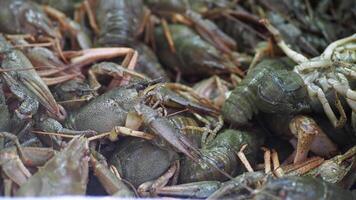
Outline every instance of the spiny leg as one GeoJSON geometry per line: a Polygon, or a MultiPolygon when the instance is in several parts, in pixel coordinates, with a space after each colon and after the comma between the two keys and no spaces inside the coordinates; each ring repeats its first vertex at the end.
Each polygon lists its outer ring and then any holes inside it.
{"type": "Polygon", "coordinates": [[[283,167],[283,171],[284,171],[286,175],[291,176],[300,176],[321,165],[324,161],[324,159],[319,157],[313,157],[311,158],[299,163],[288,165],[283,167]]]}
{"type": "Polygon", "coordinates": [[[171,178],[172,178],[178,173],[179,173],[178,169],[179,169],[179,160],[175,161],[165,173],[156,180],[153,182],[152,187],[153,191],[158,188],[160,188],[166,186],[171,178]]]}
{"type": "Polygon", "coordinates": [[[333,79],[329,79],[328,81],[333,87],[336,91],[346,98],[351,100],[356,101],[356,91],[352,90],[349,85],[348,82],[347,78],[342,74],[340,73],[336,74],[338,75],[339,80],[333,79]]]}
{"type": "MultiPolygon", "coordinates": [[[[79,135],[83,135],[90,136],[95,135],[98,133],[96,131],[92,130],[76,130],[65,128],[61,123],[56,120],[52,118],[47,117],[47,118],[42,117],[41,120],[38,120],[37,125],[38,128],[46,132],[53,133],[57,133],[66,135],[70,135],[74,136],[79,135]]],[[[35,132],[36,134],[36,131],[32,131],[35,132]]]]}
{"type": "Polygon", "coordinates": [[[89,69],[88,73],[90,84],[94,90],[98,90],[101,86],[98,80],[97,79],[97,75],[108,75],[113,77],[113,79],[119,80],[119,79],[124,77],[126,74],[132,76],[134,76],[141,79],[148,79],[143,75],[132,70],[122,67],[122,66],[115,63],[109,62],[100,62],[102,63],[95,64],[89,69]]]}
{"type": "Polygon", "coordinates": [[[215,139],[216,136],[219,131],[220,131],[224,124],[222,116],[220,116],[222,115],[218,116],[218,120],[219,121],[215,122],[215,126],[214,128],[209,135],[207,139],[207,142],[210,142],[215,139]]]}
{"type": "Polygon", "coordinates": [[[65,57],[62,49],[61,44],[60,38],[50,38],[47,40],[53,44],[53,48],[55,52],[57,52],[60,58],[66,63],[67,63],[67,61],[66,57],[65,57]]]}
{"type": "Polygon", "coordinates": [[[237,151],[237,155],[240,160],[241,161],[248,172],[254,172],[254,171],[251,165],[243,151],[246,149],[247,145],[248,144],[244,144],[239,151],[238,153],[237,151]]]}
{"type": "Polygon", "coordinates": [[[293,163],[298,163],[302,162],[306,159],[312,143],[315,136],[321,132],[320,128],[317,126],[314,120],[308,117],[304,116],[295,116],[290,123],[289,127],[291,132],[296,136],[298,140],[296,149],[296,153],[293,163]]]}
{"type": "Polygon", "coordinates": [[[188,131],[197,131],[203,133],[205,132],[209,132],[206,127],[202,127],[190,126],[186,126],[182,128],[181,129],[181,130],[188,131]]]}
{"type": "Polygon", "coordinates": [[[318,86],[312,83],[310,83],[307,87],[309,94],[314,95],[316,95],[321,104],[323,108],[325,113],[330,121],[334,127],[340,127],[344,122],[344,116],[340,116],[340,119],[337,119],[335,114],[330,105],[322,89],[318,86]]]}
{"type": "Polygon", "coordinates": [[[121,178],[116,174],[117,170],[114,166],[110,166],[110,170],[107,165],[98,160],[91,154],[90,157],[90,161],[92,169],[93,167],[94,174],[97,178],[107,193],[111,195],[117,195],[123,197],[133,197],[134,195],[133,191],[131,191],[131,189],[125,185],[121,178]]]}
{"type": "Polygon", "coordinates": [[[206,145],[214,139],[217,133],[221,128],[223,126],[218,125],[214,130],[211,130],[211,122],[207,119],[196,113],[193,113],[193,114],[196,118],[197,119],[205,125],[204,128],[205,131],[204,131],[202,135],[201,142],[202,145],[206,145]],[[210,136],[211,135],[213,136],[210,136]]]}
{"type": "Polygon", "coordinates": [[[70,18],[69,18],[61,11],[57,10],[57,9],[47,5],[44,5],[43,8],[47,15],[59,22],[61,31],[63,33],[69,33],[72,46],[75,46],[76,48],[80,47],[82,49],[89,48],[92,46],[89,38],[88,34],[85,33],[77,23],[70,18]]]}
{"type": "MultiPolygon", "coordinates": [[[[49,63],[45,63],[46,66],[43,66],[49,68],[47,69],[40,69],[36,70],[38,75],[41,77],[45,77],[57,75],[57,74],[62,75],[67,73],[63,72],[69,68],[68,66],[58,66],[63,63],[60,63],[56,66],[55,64],[49,63]]],[[[41,68],[43,67],[38,67],[41,68]]],[[[36,66],[35,68],[37,68],[36,66]]]]}
{"type": "MultiPolygon", "coordinates": [[[[337,128],[340,128],[344,126],[347,120],[347,117],[341,102],[337,93],[335,91],[335,105],[340,115],[338,122],[336,125],[337,128]]],[[[351,106],[348,100],[350,99],[347,99],[347,101],[350,106],[351,108],[351,106]]],[[[356,102],[352,101],[355,103],[356,103],[356,102]]]]}
{"type": "Polygon", "coordinates": [[[125,56],[124,60],[122,62],[122,66],[127,68],[128,69],[133,70],[137,62],[138,54],[136,50],[132,50],[134,51],[129,51],[125,56]]]}
{"type": "MultiPolygon", "coordinates": [[[[72,67],[81,67],[92,63],[95,62],[107,59],[110,59],[121,56],[126,56],[126,61],[124,60],[126,62],[130,61],[131,59],[135,53],[136,52],[136,57],[138,53],[131,48],[123,47],[102,47],[100,48],[96,48],[86,49],[78,51],[74,51],[66,52],[66,57],[70,58],[72,67]]],[[[126,64],[133,64],[130,62],[129,63],[125,63],[126,64]]],[[[122,65],[124,66],[124,63],[122,65]]]]}
{"type": "Polygon", "coordinates": [[[43,9],[47,15],[59,22],[60,26],[71,33],[75,33],[75,29],[74,31],[70,25],[69,25],[67,20],[68,20],[66,15],[60,11],[50,6],[46,5],[42,6],[43,9]]]}
{"type": "Polygon", "coordinates": [[[352,146],[354,147],[351,147],[348,151],[343,154],[336,157],[337,158],[336,161],[339,165],[340,164],[346,160],[347,160],[355,156],[356,154],[356,146],[352,146]]]}
{"type": "MultiPolygon", "coordinates": [[[[338,93],[345,97],[346,100],[348,104],[351,108],[352,110],[356,110],[356,93],[354,90],[350,89],[347,78],[342,74],[339,73],[338,76],[339,80],[333,79],[329,79],[328,81],[329,83],[336,91],[338,93]]],[[[336,106],[338,109],[341,116],[342,117],[343,117],[345,122],[344,123],[346,122],[346,115],[343,109],[341,110],[339,109],[343,107],[342,106],[340,101],[337,97],[336,100],[336,106]]]]}
{"type": "Polygon", "coordinates": [[[156,191],[159,190],[167,185],[170,179],[174,178],[175,175],[179,173],[179,161],[177,161],[173,163],[167,171],[154,181],[150,181],[143,183],[138,187],[137,191],[140,195],[142,197],[157,196],[156,191]]]}
{"type": "Polygon", "coordinates": [[[97,73],[96,73],[91,69],[89,70],[88,71],[88,80],[90,87],[91,88],[96,91],[98,91],[99,88],[101,88],[101,85],[97,78],[97,73]]]}
{"type": "Polygon", "coordinates": [[[96,133],[95,131],[90,130],[82,131],[78,131],[67,129],[65,130],[69,130],[69,132],[65,132],[59,133],[53,132],[33,131],[31,132],[39,134],[48,135],[58,136],[66,138],[72,138],[76,137],[77,133],[81,133],[81,135],[85,135],[90,136],[87,140],[91,141],[103,138],[104,137],[108,136],[110,140],[114,141],[118,140],[118,136],[120,135],[127,136],[137,137],[149,140],[152,140],[155,136],[155,135],[148,133],[143,132],[141,131],[133,130],[133,129],[121,126],[115,126],[111,131],[97,134],[96,133]],[[94,133],[96,134],[92,136],[91,136],[94,133]]]}
{"type": "MultiPolygon", "coordinates": [[[[134,50],[134,51],[128,53],[125,57],[122,63],[122,66],[125,67],[132,72],[132,70],[133,72],[136,65],[138,58],[138,52],[134,50]]],[[[118,81],[116,79],[112,80],[109,86],[109,88],[112,88],[118,86],[126,85],[129,83],[131,76],[131,74],[127,73],[125,73],[122,78],[122,80],[118,81]]]]}
{"type": "Polygon", "coordinates": [[[331,60],[333,54],[336,47],[343,45],[347,43],[356,41],[356,34],[354,34],[348,37],[344,38],[343,38],[333,42],[332,43],[328,45],[320,57],[324,58],[322,59],[327,59],[331,60]]]}
{"type": "Polygon", "coordinates": [[[103,133],[101,133],[95,136],[93,136],[87,139],[90,141],[102,138],[102,137],[109,136],[109,139],[113,141],[116,141],[119,135],[130,136],[137,137],[149,140],[152,140],[155,136],[155,135],[147,133],[140,131],[133,130],[129,128],[121,126],[115,126],[111,131],[103,133]]]}
{"type": "MultiPolygon", "coordinates": [[[[290,129],[293,134],[297,136],[298,140],[296,145],[297,147],[295,151],[294,163],[301,163],[297,161],[303,161],[303,158],[306,158],[308,151],[310,151],[317,155],[325,158],[329,158],[337,154],[338,150],[336,146],[328,137],[319,126],[312,118],[305,116],[297,116],[290,122],[290,129]]],[[[295,146],[295,143],[292,144],[295,146]]]]}
{"type": "Polygon", "coordinates": [[[356,42],[356,34],[353,34],[355,35],[349,37],[338,40],[330,44],[321,55],[314,60],[311,60],[307,62],[299,63],[300,64],[295,67],[295,70],[301,71],[308,70],[312,70],[320,68],[330,67],[335,64],[332,62],[338,62],[336,63],[343,64],[341,63],[336,61],[332,61],[332,56],[334,52],[334,51],[338,46],[343,45],[347,43],[355,40],[356,42]]]}
{"type": "Polygon", "coordinates": [[[294,67],[294,71],[298,73],[303,73],[305,71],[310,71],[322,68],[327,68],[332,66],[332,64],[331,60],[323,59],[325,60],[312,60],[305,62],[299,64],[294,67]]]}
{"type": "MultiPolygon", "coordinates": [[[[79,68],[86,65],[99,61],[107,59],[110,59],[121,56],[125,56],[123,61],[121,65],[131,71],[133,71],[137,61],[138,55],[137,51],[131,48],[121,47],[104,47],[102,48],[96,48],[86,49],[79,51],[73,52],[69,52],[68,55],[71,59],[71,63],[72,67],[76,67],[79,68]]],[[[112,80],[108,88],[112,88],[118,85],[123,85],[127,84],[130,79],[130,74],[124,74],[122,80],[112,80]]]]}
{"type": "Polygon", "coordinates": [[[339,67],[341,68],[337,68],[334,70],[338,73],[341,73],[346,76],[352,79],[356,79],[356,72],[353,68],[352,70],[352,67],[348,68],[349,67],[339,67]]]}

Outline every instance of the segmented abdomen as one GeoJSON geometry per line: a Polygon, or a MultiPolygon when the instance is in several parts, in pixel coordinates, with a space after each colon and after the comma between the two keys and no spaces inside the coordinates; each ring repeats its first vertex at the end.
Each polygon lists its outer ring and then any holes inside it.
{"type": "Polygon", "coordinates": [[[197,130],[189,129],[184,129],[188,127],[188,126],[193,127],[199,127],[199,126],[196,120],[194,120],[194,118],[186,116],[180,115],[175,115],[171,117],[169,117],[169,119],[174,125],[176,127],[181,130],[185,130],[181,132],[184,133],[189,139],[196,148],[200,148],[201,146],[201,142],[202,132],[197,130]]]}
{"type": "Polygon", "coordinates": [[[97,5],[96,16],[100,30],[99,36],[96,42],[96,45],[101,46],[109,46],[130,47],[138,51],[139,56],[135,70],[146,75],[148,77],[154,79],[161,78],[165,81],[169,81],[169,77],[158,61],[157,57],[148,46],[136,40],[140,26],[142,25],[144,16],[143,4],[142,0],[122,0],[118,1],[110,0],[100,0],[97,5]]]}
{"type": "Polygon", "coordinates": [[[260,111],[267,113],[283,113],[288,114],[302,111],[307,108],[307,92],[303,81],[299,75],[291,71],[285,70],[289,65],[288,60],[282,59],[267,59],[262,61],[253,68],[249,70],[249,72],[243,81],[234,89],[223,105],[222,110],[222,114],[225,120],[233,124],[242,125],[246,124],[252,117],[260,111]]]}
{"type": "Polygon", "coordinates": [[[173,53],[169,46],[165,37],[163,28],[157,27],[155,31],[156,44],[160,61],[165,65],[182,73],[182,75],[187,75],[202,76],[232,72],[235,68],[236,69],[234,64],[231,60],[212,45],[206,41],[190,28],[184,25],[179,25],[174,24],[169,25],[176,52],[173,53]]]}
{"type": "Polygon", "coordinates": [[[159,62],[158,59],[155,54],[151,49],[151,48],[146,45],[140,42],[136,42],[129,45],[137,51],[139,55],[136,67],[135,66],[135,71],[139,72],[144,74],[150,78],[155,79],[162,78],[163,83],[164,82],[169,82],[170,79],[168,75],[159,62]]]}
{"type": "MultiPolygon", "coordinates": [[[[215,169],[211,167],[207,164],[203,162],[201,163],[192,162],[191,160],[184,160],[181,167],[180,178],[180,182],[183,183],[193,182],[207,180],[218,180],[222,181],[227,178],[215,169]]],[[[200,151],[204,156],[205,162],[209,162],[214,165],[218,166],[222,170],[233,176],[236,175],[237,169],[237,163],[236,150],[226,147],[216,147],[218,148],[207,149],[200,151]]]]}
{"type": "Polygon", "coordinates": [[[227,180],[227,177],[218,170],[218,169],[211,167],[213,165],[231,176],[235,176],[243,168],[236,154],[244,144],[248,145],[244,152],[249,160],[254,160],[258,149],[263,144],[264,136],[258,132],[246,132],[229,129],[218,134],[216,138],[204,148],[201,150],[202,158],[199,162],[195,162],[189,159],[184,159],[181,164],[180,177],[180,182],[183,183],[201,181],[215,180],[222,181],[227,180]]]}
{"type": "Polygon", "coordinates": [[[257,88],[265,74],[268,73],[267,70],[262,70],[261,72],[248,74],[238,86],[232,91],[230,95],[226,100],[222,108],[222,114],[225,120],[233,124],[237,124],[241,125],[245,124],[252,119],[253,115],[258,114],[258,109],[256,105],[256,98],[257,88]]]}
{"type": "Polygon", "coordinates": [[[143,5],[142,0],[134,0],[126,1],[122,0],[120,1],[106,0],[102,0],[98,2],[96,12],[96,16],[100,30],[99,37],[97,42],[100,46],[104,45],[109,45],[113,44],[120,45],[126,45],[132,42],[140,25],[143,18],[143,5]]]}

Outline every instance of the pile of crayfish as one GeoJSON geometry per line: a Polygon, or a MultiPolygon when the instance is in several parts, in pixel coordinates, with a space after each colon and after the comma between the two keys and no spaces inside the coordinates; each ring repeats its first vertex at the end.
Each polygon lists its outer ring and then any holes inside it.
{"type": "Polygon", "coordinates": [[[356,7],[353,1],[273,0],[62,0],[0,0],[0,197],[83,195],[94,196],[114,196],[122,198],[157,198],[162,197],[200,199],[330,199],[356,199],[356,7]]]}

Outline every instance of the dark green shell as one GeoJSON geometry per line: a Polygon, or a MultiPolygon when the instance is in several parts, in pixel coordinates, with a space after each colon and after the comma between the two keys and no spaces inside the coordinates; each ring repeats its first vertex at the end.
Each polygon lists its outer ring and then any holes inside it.
{"type": "Polygon", "coordinates": [[[177,153],[171,150],[164,150],[154,145],[147,141],[142,139],[132,138],[128,138],[118,144],[118,148],[114,152],[110,162],[118,169],[123,178],[131,183],[136,187],[143,183],[147,181],[154,180],[164,173],[169,168],[173,161],[178,159],[177,153]]]}
{"type": "Polygon", "coordinates": [[[289,64],[283,59],[266,59],[251,69],[247,75],[239,85],[234,89],[229,97],[222,106],[222,113],[225,120],[234,124],[246,124],[256,114],[260,111],[267,113],[280,113],[287,114],[299,112],[308,108],[307,97],[307,91],[304,83],[301,77],[292,71],[286,70],[289,64]]]}
{"type": "Polygon", "coordinates": [[[229,129],[220,133],[211,143],[201,150],[205,161],[195,162],[189,159],[184,159],[181,164],[180,178],[180,182],[184,183],[200,181],[216,180],[223,181],[228,178],[222,174],[215,169],[205,163],[210,162],[232,176],[234,176],[241,172],[242,168],[241,162],[238,159],[236,154],[244,144],[248,145],[244,152],[250,162],[256,160],[256,155],[259,148],[263,143],[264,139],[263,135],[258,132],[251,132],[229,129]]]}
{"type": "Polygon", "coordinates": [[[196,33],[188,27],[183,25],[169,25],[169,29],[172,35],[172,38],[176,49],[176,53],[173,53],[170,49],[162,28],[158,26],[155,30],[155,34],[157,50],[157,54],[160,60],[165,66],[170,67],[176,70],[178,69],[183,75],[190,75],[201,76],[212,75],[217,73],[221,73],[228,72],[230,67],[231,68],[235,67],[233,63],[212,45],[204,40],[196,33]]]}

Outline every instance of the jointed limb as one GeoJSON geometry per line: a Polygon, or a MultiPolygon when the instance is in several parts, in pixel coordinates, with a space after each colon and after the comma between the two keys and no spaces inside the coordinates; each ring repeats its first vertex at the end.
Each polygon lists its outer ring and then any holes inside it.
{"type": "Polygon", "coordinates": [[[334,127],[339,127],[343,125],[345,121],[346,116],[344,116],[342,110],[341,111],[339,106],[338,108],[341,115],[339,119],[337,119],[335,114],[330,105],[325,95],[325,94],[321,88],[314,84],[310,83],[307,87],[309,94],[316,95],[323,108],[325,113],[330,121],[334,127]]]}
{"type": "Polygon", "coordinates": [[[282,37],[278,29],[273,26],[268,20],[263,20],[262,22],[270,32],[273,36],[276,41],[278,46],[282,49],[285,54],[295,62],[297,63],[301,63],[308,62],[309,60],[308,58],[301,54],[295,51],[288,46],[282,38],[282,37]]]}

